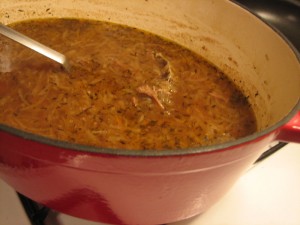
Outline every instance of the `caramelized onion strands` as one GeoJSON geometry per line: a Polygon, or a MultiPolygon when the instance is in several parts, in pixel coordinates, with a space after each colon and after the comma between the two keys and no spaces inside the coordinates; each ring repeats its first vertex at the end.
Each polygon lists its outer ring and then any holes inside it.
{"type": "Polygon", "coordinates": [[[24,130],[52,138],[69,142],[106,148],[113,148],[137,150],[150,149],[154,150],[179,149],[221,143],[256,132],[256,123],[254,114],[246,98],[240,91],[222,72],[191,51],[160,37],[128,27],[104,22],[70,19],[51,19],[22,22],[13,26],[24,33],[29,32],[37,40],[64,52],[74,65],[71,73],[67,74],[58,67],[54,67],[50,62],[15,45],[10,45],[12,71],[4,73],[0,72],[0,122],[24,130]]]}

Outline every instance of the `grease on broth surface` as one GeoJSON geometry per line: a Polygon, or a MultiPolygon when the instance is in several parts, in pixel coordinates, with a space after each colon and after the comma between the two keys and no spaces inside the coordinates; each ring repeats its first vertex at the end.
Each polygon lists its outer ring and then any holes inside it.
{"type": "Polygon", "coordinates": [[[26,48],[1,37],[2,47],[0,54],[9,58],[9,62],[1,66],[0,81],[0,123],[51,138],[81,144],[101,147],[138,150],[149,149],[157,150],[172,149],[179,149],[217,144],[244,137],[256,131],[256,120],[252,109],[246,98],[227,76],[200,56],[181,46],[157,36],[134,28],[105,22],[74,19],[40,19],[20,22],[10,25],[15,29],[65,54],[71,61],[73,68],[70,74],[63,71],[58,65],[26,48]]]}

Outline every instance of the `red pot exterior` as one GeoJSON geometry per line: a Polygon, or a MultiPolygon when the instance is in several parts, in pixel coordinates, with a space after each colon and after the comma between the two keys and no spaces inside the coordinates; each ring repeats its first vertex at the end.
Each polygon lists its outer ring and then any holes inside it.
{"type": "Polygon", "coordinates": [[[280,129],[280,132],[278,136],[277,135],[277,140],[282,140],[286,142],[293,142],[300,143],[300,111],[298,111],[298,113],[286,124],[280,129]]]}
{"type": "Polygon", "coordinates": [[[251,142],[238,145],[226,149],[186,155],[168,156],[123,156],[95,153],[66,149],[44,144],[34,141],[24,139],[6,132],[0,131],[0,177],[19,192],[38,202],[61,212],[90,220],[114,224],[162,224],[181,220],[203,212],[223,196],[239,177],[259,156],[263,152],[263,147],[275,139],[277,132],[270,133],[251,142]]]}

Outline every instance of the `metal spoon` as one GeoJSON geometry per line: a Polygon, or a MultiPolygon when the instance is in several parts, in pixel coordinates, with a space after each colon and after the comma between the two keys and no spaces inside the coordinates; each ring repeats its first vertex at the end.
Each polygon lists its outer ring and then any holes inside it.
{"type": "Polygon", "coordinates": [[[63,66],[63,67],[66,71],[70,71],[70,65],[65,55],[62,54],[38,42],[14,30],[0,23],[0,34],[1,34],[25,46],[49,58],[55,61],[63,66]]]}

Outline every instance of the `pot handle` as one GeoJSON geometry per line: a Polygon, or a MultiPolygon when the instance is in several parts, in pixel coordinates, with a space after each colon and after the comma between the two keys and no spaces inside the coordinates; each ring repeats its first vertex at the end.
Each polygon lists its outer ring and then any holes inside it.
{"type": "Polygon", "coordinates": [[[291,142],[300,143],[300,111],[298,111],[298,113],[286,124],[282,127],[280,128],[279,133],[276,139],[279,141],[286,142],[291,142]]]}

